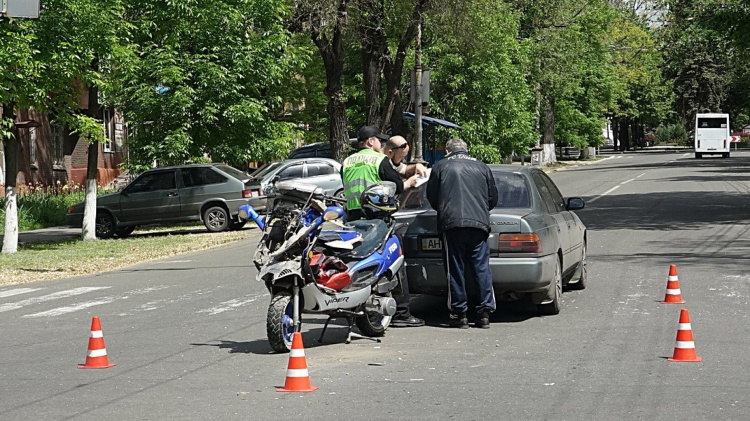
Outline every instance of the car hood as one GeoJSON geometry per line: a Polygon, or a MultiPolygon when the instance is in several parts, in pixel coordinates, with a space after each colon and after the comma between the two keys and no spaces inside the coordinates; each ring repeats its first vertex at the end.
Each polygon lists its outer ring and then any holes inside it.
{"type": "MultiPolygon", "coordinates": [[[[97,205],[107,205],[119,203],[120,193],[121,192],[117,192],[99,196],[97,196],[97,205]]],[[[76,210],[80,210],[82,213],[86,202],[79,202],[73,205],[76,210]]]]}

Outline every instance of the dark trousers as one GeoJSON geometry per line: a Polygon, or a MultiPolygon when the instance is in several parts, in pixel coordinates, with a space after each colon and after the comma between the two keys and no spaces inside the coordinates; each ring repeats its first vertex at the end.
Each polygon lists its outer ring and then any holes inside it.
{"type": "Polygon", "coordinates": [[[492,276],[489,266],[489,246],[487,242],[488,234],[485,230],[471,228],[455,228],[447,231],[443,234],[444,252],[449,283],[449,306],[452,314],[468,314],[468,300],[466,289],[467,271],[473,271],[477,286],[478,299],[476,310],[479,315],[484,312],[491,313],[496,309],[496,304],[493,287],[492,276]]]}

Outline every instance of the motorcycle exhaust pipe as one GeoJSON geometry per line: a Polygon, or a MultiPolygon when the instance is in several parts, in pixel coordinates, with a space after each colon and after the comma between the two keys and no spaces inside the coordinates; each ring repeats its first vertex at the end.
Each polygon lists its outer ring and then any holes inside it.
{"type": "Polygon", "coordinates": [[[366,312],[371,313],[376,313],[381,314],[384,316],[391,316],[395,315],[397,307],[396,301],[393,297],[389,297],[371,296],[365,305],[366,312]]]}

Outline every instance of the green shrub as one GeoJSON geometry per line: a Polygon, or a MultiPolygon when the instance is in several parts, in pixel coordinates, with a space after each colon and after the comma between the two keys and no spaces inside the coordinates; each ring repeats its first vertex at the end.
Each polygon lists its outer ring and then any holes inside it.
{"type": "Polygon", "coordinates": [[[657,144],[675,143],[684,145],[688,143],[688,136],[684,127],[678,123],[675,124],[661,125],[656,129],[655,135],[657,144]]]}
{"type": "MultiPolygon", "coordinates": [[[[85,197],[85,190],[80,186],[57,186],[47,187],[30,185],[28,186],[19,186],[17,199],[19,231],[26,231],[43,228],[65,225],[67,212],[71,205],[84,201],[85,197]]],[[[0,233],[4,233],[5,209],[5,197],[0,197],[0,233]]],[[[111,189],[100,188],[96,191],[100,195],[115,192],[111,189]]]]}

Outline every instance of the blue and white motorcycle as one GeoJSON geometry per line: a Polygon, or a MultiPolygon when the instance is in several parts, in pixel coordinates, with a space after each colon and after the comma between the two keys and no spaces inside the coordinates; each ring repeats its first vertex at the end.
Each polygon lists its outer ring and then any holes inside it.
{"type": "Polygon", "coordinates": [[[339,206],[327,204],[342,204],[343,200],[324,195],[321,189],[310,185],[277,182],[268,194],[269,201],[267,215],[258,215],[250,205],[240,207],[240,217],[255,221],[263,232],[253,260],[258,270],[257,279],[264,282],[271,295],[266,324],[269,343],[276,352],[290,351],[293,333],[301,330],[301,313],[329,315],[319,339],[320,343],[332,318],[346,317],[349,328],[346,344],[353,338],[368,338],[379,342],[396,311],[396,302],[391,293],[405,276],[404,261],[400,241],[394,233],[396,226],[389,214],[396,209],[394,184],[385,182],[369,187],[361,196],[384,211],[378,217],[383,218],[352,221],[342,226],[338,221],[344,216],[344,210],[339,206]],[[354,323],[365,337],[352,332],[354,323]],[[384,201],[390,201],[390,206],[379,206],[384,201]]]}

